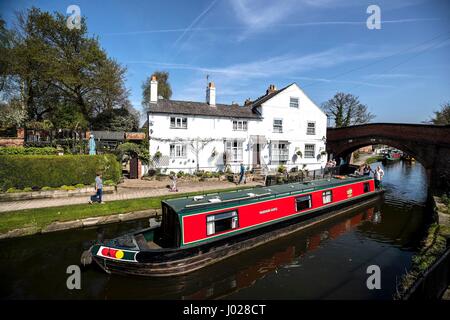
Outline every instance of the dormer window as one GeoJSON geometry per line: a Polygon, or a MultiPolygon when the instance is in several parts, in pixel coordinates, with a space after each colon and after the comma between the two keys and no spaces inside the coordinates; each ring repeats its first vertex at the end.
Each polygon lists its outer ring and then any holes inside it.
{"type": "Polygon", "coordinates": [[[187,129],[187,118],[185,117],[171,117],[170,120],[170,128],[183,129],[187,129]]]}
{"type": "Polygon", "coordinates": [[[297,108],[299,107],[299,98],[297,97],[290,97],[290,107],[297,108]]]}

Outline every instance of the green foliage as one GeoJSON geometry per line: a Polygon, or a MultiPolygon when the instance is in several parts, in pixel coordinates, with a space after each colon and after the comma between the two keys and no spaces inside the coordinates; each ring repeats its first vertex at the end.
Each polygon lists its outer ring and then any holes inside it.
{"type": "Polygon", "coordinates": [[[180,178],[184,176],[185,176],[185,175],[184,171],[181,170],[177,172],[177,177],[180,178]]]}
{"type": "Polygon", "coordinates": [[[0,155],[53,155],[57,154],[57,149],[52,147],[0,147],[0,155]]]}
{"type": "Polygon", "coordinates": [[[113,186],[117,184],[112,180],[106,180],[102,183],[106,186],[113,186]]]}
{"type": "Polygon", "coordinates": [[[279,165],[277,169],[278,172],[281,173],[285,173],[286,171],[286,167],[283,165],[279,165]]]}
{"type": "Polygon", "coordinates": [[[212,178],[213,176],[213,174],[211,172],[207,171],[203,173],[202,177],[205,178],[212,178]]]}
{"type": "Polygon", "coordinates": [[[22,192],[22,190],[12,187],[10,188],[8,188],[6,192],[9,193],[15,193],[22,192]]]}
{"type": "Polygon", "coordinates": [[[63,185],[58,189],[67,191],[71,190],[75,190],[76,188],[75,186],[71,186],[63,185]]]}
{"type": "Polygon", "coordinates": [[[34,190],[30,187],[25,187],[23,190],[23,192],[31,192],[34,190]]]}
{"type": "Polygon", "coordinates": [[[75,187],[76,188],[80,189],[85,187],[85,185],[80,183],[78,184],[76,184],[75,187]]]}
{"type": "MultiPolygon", "coordinates": [[[[55,128],[70,128],[74,129],[87,128],[89,124],[95,125],[95,117],[106,112],[115,115],[111,110],[131,107],[125,85],[126,69],[107,55],[106,51],[101,46],[97,37],[89,35],[85,17],[81,18],[81,28],[67,28],[65,13],[50,13],[33,7],[18,15],[17,20],[13,22],[14,30],[8,31],[1,21],[0,33],[17,34],[9,40],[0,42],[0,64],[2,71],[0,75],[0,89],[7,88],[9,92],[9,104],[19,98],[21,107],[26,113],[27,119],[36,121],[49,120],[55,128]]],[[[7,121],[22,122],[22,113],[14,112],[7,121]]],[[[125,118],[116,121],[111,121],[117,124],[125,118]]],[[[17,107],[13,111],[20,111],[17,107]]]]}
{"type": "Polygon", "coordinates": [[[48,156],[40,155],[16,155],[12,156],[8,155],[6,156],[0,156],[0,179],[1,183],[0,188],[7,190],[8,188],[40,187],[48,186],[53,187],[58,187],[62,185],[72,186],[78,183],[89,184],[94,180],[97,172],[102,171],[104,180],[112,180],[117,183],[121,176],[121,168],[114,155],[95,155],[97,156],[81,155],[48,156]]]}
{"type": "Polygon", "coordinates": [[[450,102],[447,102],[441,106],[441,110],[440,111],[436,111],[434,112],[435,116],[434,117],[430,122],[436,125],[450,125],[450,102]]]}
{"type": "Polygon", "coordinates": [[[147,164],[149,163],[149,155],[148,150],[145,146],[138,144],[130,142],[126,142],[118,146],[116,151],[118,154],[119,160],[122,160],[124,155],[131,157],[138,156],[142,163],[147,164]]]}

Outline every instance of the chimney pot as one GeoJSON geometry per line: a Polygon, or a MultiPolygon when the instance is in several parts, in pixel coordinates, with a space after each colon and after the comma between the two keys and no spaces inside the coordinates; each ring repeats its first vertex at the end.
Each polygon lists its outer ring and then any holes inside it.
{"type": "Polygon", "coordinates": [[[266,95],[268,95],[269,94],[277,91],[276,88],[277,87],[273,84],[270,84],[267,90],[266,91],[266,95]]]}

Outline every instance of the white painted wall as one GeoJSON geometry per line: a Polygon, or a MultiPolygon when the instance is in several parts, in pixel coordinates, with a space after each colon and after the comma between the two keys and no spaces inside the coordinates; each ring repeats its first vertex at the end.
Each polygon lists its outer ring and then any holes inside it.
{"type": "MultiPolygon", "coordinates": [[[[150,155],[153,156],[158,150],[162,155],[158,166],[167,172],[176,171],[194,172],[197,165],[197,159],[195,149],[190,145],[196,140],[210,140],[199,153],[198,157],[200,169],[211,171],[224,170],[223,157],[225,146],[224,140],[237,139],[243,139],[243,161],[246,166],[252,166],[253,160],[253,146],[249,141],[250,135],[261,135],[266,137],[268,144],[261,149],[261,163],[267,165],[269,169],[276,170],[278,163],[270,162],[270,142],[278,140],[289,141],[289,161],[285,164],[288,168],[306,165],[309,170],[318,169],[325,166],[326,156],[316,158],[321,151],[326,149],[322,138],[326,136],[326,129],[327,119],[325,114],[309,99],[297,85],[293,84],[271,99],[265,102],[262,106],[263,120],[245,119],[213,118],[204,116],[188,116],[187,129],[176,129],[170,128],[170,117],[183,115],[149,114],[150,144],[150,155]],[[170,143],[182,143],[187,144],[187,153],[185,158],[170,158],[170,143]],[[248,131],[233,131],[233,120],[246,120],[248,124],[248,131]],[[315,145],[315,157],[311,159],[305,159],[304,145],[309,143],[315,145]],[[283,120],[283,133],[273,133],[273,121],[276,117],[283,120]],[[314,121],[316,125],[316,135],[307,135],[307,121],[314,121]],[[290,96],[299,98],[299,108],[290,107],[290,96]],[[303,158],[293,159],[297,147],[303,154],[303,158]],[[214,148],[217,154],[213,157],[212,155],[214,148]]],[[[232,164],[233,171],[238,172],[240,162],[232,164]]]]}

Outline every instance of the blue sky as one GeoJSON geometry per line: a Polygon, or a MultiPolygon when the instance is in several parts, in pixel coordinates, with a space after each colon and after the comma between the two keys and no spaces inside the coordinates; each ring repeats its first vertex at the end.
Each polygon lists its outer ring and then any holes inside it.
{"type": "Polygon", "coordinates": [[[205,100],[206,74],[216,84],[217,101],[221,103],[243,102],[248,97],[254,99],[264,93],[270,83],[280,88],[295,81],[318,106],[339,91],[355,94],[376,116],[375,122],[403,122],[416,123],[426,120],[445,102],[450,101],[450,0],[385,0],[381,1],[349,0],[202,0],[195,1],[153,0],[118,0],[100,1],[96,0],[10,1],[0,0],[0,13],[10,26],[14,18],[14,11],[36,6],[44,10],[66,13],[67,6],[74,4],[79,6],[88,23],[89,32],[99,37],[101,45],[109,55],[128,68],[126,85],[130,90],[130,99],[135,108],[141,111],[142,83],[154,70],[166,70],[170,72],[170,81],[173,91],[172,99],[201,101],[205,100]],[[381,30],[369,30],[366,26],[367,6],[377,4],[381,10],[381,30]]]}

